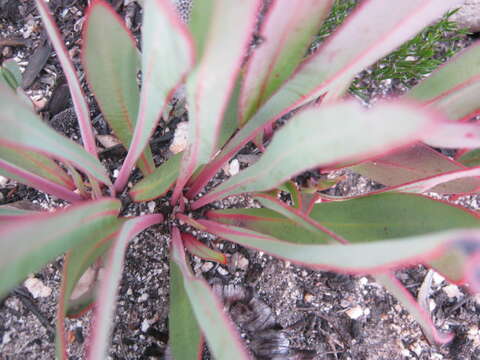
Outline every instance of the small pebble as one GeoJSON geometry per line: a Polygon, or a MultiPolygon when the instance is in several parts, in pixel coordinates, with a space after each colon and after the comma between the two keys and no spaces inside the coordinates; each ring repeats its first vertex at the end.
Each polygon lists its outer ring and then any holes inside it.
{"type": "Polygon", "coordinates": [[[149,201],[147,205],[150,213],[154,213],[154,212],[156,205],[154,201],[149,201]]]}
{"type": "Polygon", "coordinates": [[[456,285],[451,284],[443,288],[443,290],[447,295],[450,298],[455,298],[459,299],[459,298],[463,297],[463,295],[462,293],[456,285]]]}
{"type": "Polygon", "coordinates": [[[177,125],[177,127],[175,131],[173,140],[169,148],[170,151],[175,154],[179,153],[183,151],[187,148],[188,140],[188,123],[186,122],[182,122],[177,125]]]}
{"type": "Polygon", "coordinates": [[[9,46],[5,46],[2,51],[2,53],[3,57],[8,58],[10,58],[13,54],[12,48],[9,46]]]}
{"type": "Polygon", "coordinates": [[[52,292],[51,288],[43,284],[41,280],[37,278],[32,277],[25,280],[24,285],[31,294],[35,299],[41,297],[46,297],[50,296],[52,292]]]}
{"type": "Polygon", "coordinates": [[[217,271],[220,275],[224,276],[228,275],[228,271],[222,267],[220,265],[217,269],[217,271]]]}
{"type": "Polygon", "coordinates": [[[204,262],[206,263],[202,264],[201,268],[202,272],[207,272],[211,270],[214,266],[215,265],[211,262],[204,262]]]}
{"type": "Polygon", "coordinates": [[[314,297],[314,295],[309,293],[305,293],[304,297],[304,301],[307,303],[311,303],[313,301],[314,297]]]}
{"type": "Polygon", "coordinates": [[[347,316],[354,320],[358,319],[359,318],[363,315],[363,310],[360,306],[356,306],[352,308],[351,308],[346,311],[347,316]]]}
{"type": "Polygon", "coordinates": [[[8,178],[5,177],[0,175],[0,187],[4,187],[6,186],[8,182],[8,178]]]}
{"type": "Polygon", "coordinates": [[[148,293],[144,293],[138,298],[138,302],[141,302],[139,303],[147,301],[149,297],[148,293]]]}
{"type": "Polygon", "coordinates": [[[146,333],[150,326],[150,325],[149,321],[146,319],[145,318],[142,322],[141,327],[142,332],[146,333]]]}

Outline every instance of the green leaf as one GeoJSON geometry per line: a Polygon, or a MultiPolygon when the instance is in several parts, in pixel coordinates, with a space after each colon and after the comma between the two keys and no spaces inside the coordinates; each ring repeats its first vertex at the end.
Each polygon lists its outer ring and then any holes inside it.
{"type": "MultiPolygon", "coordinates": [[[[69,139],[57,133],[47,125],[35,114],[17,97],[9,90],[0,85],[0,106],[3,110],[0,114],[0,119],[2,122],[2,130],[0,133],[0,144],[11,149],[17,148],[22,151],[28,150],[35,151],[45,154],[60,160],[65,160],[71,162],[72,164],[106,184],[110,184],[110,181],[102,165],[95,157],[88,153],[80,146],[69,139]]],[[[4,157],[0,153],[0,158],[4,157]]]]}
{"type": "Polygon", "coordinates": [[[207,41],[207,38],[214,13],[215,0],[203,0],[201,1],[193,1],[190,20],[188,25],[191,34],[194,41],[195,47],[195,51],[197,58],[201,58],[205,49],[207,41]]]}
{"type": "MultiPolygon", "coordinates": [[[[1,159],[17,166],[27,171],[49,180],[57,184],[65,187],[71,190],[74,190],[74,185],[72,180],[66,172],[51,159],[37,152],[4,146],[0,143],[0,153],[1,159]]],[[[26,179],[22,179],[16,178],[16,180],[26,184],[26,179]]],[[[5,176],[9,177],[11,176],[5,175],[5,176]]]]}
{"type": "MultiPolygon", "coordinates": [[[[345,239],[352,243],[358,243],[419,235],[459,228],[475,228],[480,227],[479,216],[475,213],[454,205],[432,199],[421,195],[396,193],[375,194],[349,200],[326,202],[316,204],[310,214],[311,218],[345,239]]],[[[282,212],[284,217],[275,211],[264,209],[234,209],[212,211],[208,213],[209,218],[224,223],[242,227],[273,236],[279,239],[295,243],[308,244],[325,244],[329,237],[320,232],[314,233],[311,228],[299,227],[303,220],[296,220],[292,213],[282,212]],[[300,231],[295,235],[295,228],[300,231]]],[[[278,207],[274,207],[278,211],[282,211],[278,207]]],[[[265,206],[270,204],[264,201],[265,206]]]]}
{"type": "Polygon", "coordinates": [[[177,178],[179,172],[182,155],[182,153],[178,153],[171,157],[151,174],[148,175],[134,186],[130,192],[132,199],[137,202],[151,200],[159,197],[166,193],[172,186],[177,178]]]}
{"type": "Polygon", "coordinates": [[[0,79],[14,91],[16,91],[20,86],[22,79],[22,74],[20,68],[15,60],[10,59],[3,62],[0,68],[0,79]]]}
{"type": "Polygon", "coordinates": [[[460,1],[456,0],[440,3],[433,0],[411,0],[398,3],[393,11],[389,2],[379,1],[369,1],[359,8],[330,39],[327,43],[300,65],[298,69],[289,79],[259,110],[225,147],[217,158],[226,161],[243,145],[254,138],[267,125],[296,108],[323,95],[328,91],[328,96],[335,98],[342,94],[356,74],[396,48],[415,34],[430,22],[435,20],[460,1]],[[378,20],[372,23],[372,19],[378,20]]]}
{"type": "Polygon", "coordinates": [[[115,183],[115,189],[120,192],[128,182],[128,178],[134,165],[144,150],[161,116],[162,112],[174,90],[182,81],[194,62],[194,57],[192,40],[184,24],[180,22],[170,0],[151,0],[145,2],[143,12],[142,47],[142,87],[140,97],[140,106],[131,144],[126,158],[115,183]]]}
{"type": "Polygon", "coordinates": [[[222,304],[205,281],[194,276],[186,262],[184,249],[178,228],[172,228],[172,259],[178,266],[183,276],[184,288],[188,296],[191,307],[200,327],[206,338],[210,350],[215,359],[245,360],[249,358],[241,342],[240,337],[232,321],[227,317],[222,304]]]}
{"type": "Polygon", "coordinates": [[[285,82],[305,56],[307,49],[333,4],[333,0],[322,1],[306,0],[294,3],[290,0],[280,0],[273,2],[265,17],[259,36],[265,41],[254,51],[247,64],[245,78],[243,84],[240,104],[241,120],[240,126],[247,122],[260,106],[285,82]]]}
{"type": "Polygon", "coordinates": [[[458,159],[459,162],[468,167],[479,166],[480,166],[480,149],[476,149],[469,151],[464,154],[459,158],[458,159]]]}
{"type": "Polygon", "coordinates": [[[204,50],[194,70],[189,76],[186,87],[189,107],[189,130],[190,148],[185,152],[179,177],[171,200],[175,202],[186,183],[198,167],[208,162],[217,149],[225,111],[234,88],[236,80],[249,45],[254,28],[260,3],[259,0],[233,2],[214,1],[213,13],[205,40],[204,50]]]}
{"type": "Polygon", "coordinates": [[[117,217],[120,207],[120,202],[115,199],[107,198],[70,207],[66,210],[60,210],[54,213],[39,214],[24,220],[19,220],[9,225],[0,227],[0,270],[2,274],[0,281],[0,297],[5,296],[9,289],[19,282],[30,273],[38,271],[40,267],[57,256],[88,239],[94,239],[117,225],[117,217]]]}
{"type": "MultiPolygon", "coordinates": [[[[253,231],[230,225],[222,225],[206,220],[198,220],[210,232],[225,239],[241,245],[263,251],[273,256],[291,261],[297,264],[315,269],[341,272],[355,274],[378,274],[390,269],[395,269],[418,263],[428,263],[436,259],[441,259],[452,254],[462,257],[465,271],[478,271],[478,269],[466,269],[465,265],[471,257],[477,255],[476,250],[470,252],[470,249],[478,249],[480,242],[480,230],[454,230],[400,238],[394,238],[383,241],[356,243],[349,245],[301,245],[284,241],[253,231]]],[[[480,287],[477,282],[474,288],[476,292],[480,287]]]]}
{"type": "Polygon", "coordinates": [[[310,108],[299,113],[275,134],[271,143],[259,161],[228,180],[193,204],[191,208],[195,209],[220,197],[246,192],[265,191],[275,187],[292,176],[308,169],[348,161],[355,161],[376,156],[417,140],[436,120],[433,115],[402,103],[384,103],[367,112],[360,104],[353,102],[343,102],[324,106],[310,108]],[[335,121],[336,126],[332,126],[332,121],[335,121]],[[338,130],[340,125],[342,131],[338,130]]]}
{"type": "MultiPolygon", "coordinates": [[[[110,5],[104,1],[94,1],[88,10],[84,26],[82,54],[82,63],[87,77],[88,83],[100,107],[104,117],[122,144],[128,149],[131,142],[139,107],[139,90],[137,82],[137,74],[140,68],[140,59],[134,38],[121,19],[110,5]]],[[[144,174],[152,173],[154,167],[152,155],[148,146],[137,164],[144,174]]]]}
{"type": "Polygon", "coordinates": [[[200,329],[185,288],[184,280],[180,268],[174,261],[170,261],[170,300],[168,330],[169,328],[169,342],[174,359],[200,359],[199,355],[202,351],[202,337],[200,329]]]}
{"type": "Polygon", "coordinates": [[[480,74],[480,45],[476,44],[467,48],[452,58],[444,65],[440,67],[435,71],[426,79],[413,88],[404,95],[406,97],[432,105],[443,98],[450,96],[458,89],[477,81],[480,74]]]}

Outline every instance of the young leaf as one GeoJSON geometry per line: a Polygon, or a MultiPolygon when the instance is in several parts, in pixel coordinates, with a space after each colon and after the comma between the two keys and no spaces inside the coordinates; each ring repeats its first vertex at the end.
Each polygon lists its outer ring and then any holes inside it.
{"type": "Polygon", "coordinates": [[[193,64],[193,44],[184,24],[180,22],[170,0],[149,0],[144,3],[143,15],[144,13],[142,39],[143,49],[142,58],[142,86],[138,116],[127,156],[123,164],[115,184],[115,189],[120,192],[127,183],[131,170],[147,145],[150,137],[160,118],[162,110],[178,85],[183,79],[193,64]]]}
{"type": "Polygon", "coordinates": [[[176,228],[172,228],[172,258],[178,266],[183,276],[184,286],[194,313],[197,320],[205,336],[211,352],[216,359],[245,360],[249,358],[246,351],[243,347],[234,325],[224,312],[223,306],[205,281],[194,276],[186,262],[184,250],[179,230],[176,228]]]}
{"type": "Polygon", "coordinates": [[[365,111],[357,102],[343,102],[304,110],[277,132],[267,150],[258,162],[233,177],[191,205],[194,210],[220,197],[244,192],[265,191],[273,188],[297,173],[315,167],[323,166],[345,161],[353,161],[378,155],[413,142],[434,126],[435,118],[434,114],[424,112],[406,104],[392,103],[380,105],[369,111],[365,111]],[[337,119],[337,124],[342,124],[343,131],[339,132],[337,127],[331,126],[331,119],[337,119]]]}
{"type": "Polygon", "coordinates": [[[174,359],[201,359],[203,347],[203,340],[199,326],[186,291],[183,277],[179,266],[174,261],[170,261],[170,299],[168,328],[169,332],[169,342],[174,359]]]}
{"type": "Polygon", "coordinates": [[[318,98],[328,92],[328,96],[335,98],[347,88],[355,74],[387,54],[437,18],[450,8],[461,2],[458,0],[440,2],[432,0],[407,0],[397,3],[394,12],[389,2],[379,1],[364,1],[350,18],[318,51],[305,61],[289,79],[259,110],[252,118],[229,142],[215,160],[205,167],[192,186],[188,194],[189,199],[194,197],[226,162],[248,142],[255,138],[268,125],[298,107],[318,98]],[[379,20],[372,23],[372,19],[379,20]]]}
{"type": "Polygon", "coordinates": [[[92,126],[90,120],[89,108],[82,90],[81,85],[74,67],[61,35],[50,12],[45,0],[35,0],[36,5],[53,46],[66,77],[75,110],[78,117],[80,130],[84,146],[87,151],[95,157],[97,156],[97,151],[92,126]]]}
{"type": "MultiPolygon", "coordinates": [[[[417,144],[409,148],[380,157],[374,159],[351,167],[353,171],[358,173],[384,185],[394,187],[411,182],[446,172],[461,170],[467,169],[462,164],[447,157],[427,146],[422,144],[417,144]]],[[[464,178],[435,186],[432,191],[437,193],[444,194],[469,193],[480,187],[480,178],[464,178]]]]}
{"type": "Polygon", "coordinates": [[[201,258],[205,260],[214,261],[221,264],[227,264],[227,259],[225,255],[208,247],[208,246],[201,242],[193,236],[187,233],[184,233],[181,235],[184,242],[185,247],[191,254],[201,258]]]}
{"type": "Polygon", "coordinates": [[[159,197],[166,193],[173,185],[178,175],[182,156],[182,153],[177,153],[156,169],[153,173],[148,175],[134,186],[130,192],[132,199],[137,202],[151,200],[159,197]]]}
{"type": "MultiPolygon", "coordinates": [[[[105,119],[123,145],[128,149],[130,144],[137,116],[139,103],[139,91],[137,81],[137,73],[140,67],[140,59],[134,38],[110,4],[102,0],[95,0],[87,10],[86,19],[83,30],[82,62],[89,85],[95,95],[105,119]]],[[[151,173],[155,169],[151,153],[148,147],[140,158],[138,165],[144,174],[151,173]]]]}
{"type": "Polygon", "coordinates": [[[0,297],[4,296],[8,290],[30,273],[38,270],[42,265],[71,248],[91,237],[95,233],[116,225],[116,220],[120,207],[120,201],[113,199],[102,199],[71,207],[66,210],[62,210],[52,214],[48,213],[32,216],[27,219],[16,221],[0,229],[0,269],[3,275],[0,280],[0,297]]]}
{"type": "MultiPolygon", "coordinates": [[[[2,123],[2,130],[0,133],[0,144],[3,148],[7,148],[11,150],[19,149],[21,151],[37,151],[60,160],[68,161],[80,169],[92,175],[107,185],[111,183],[102,165],[95,157],[88,153],[80,146],[72,141],[57,133],[51,128],[40,120],[26,105],[9,90],[0,85],[0,106],[2,109],[0,116],[2,123]]],[[[4,158],[1,153],[0,158],[4,158]]]]}
{"type": "Polygon", "coordinates": [[[91,337],[92,341],[89,348],[88,359],[93,360],[102,360],[108,357],[108,349],[110,342],[110,336],[113,323],[117,294],[122,274],[125,253],[129,241],[139,233],[150,226],[163,221],[162,215],[158,214],[146,215],[127,220],[123,225],[118,236],[113,245],[109,253],[104,275],[100,285],[98,297],[99,301],[96,309],[95,314],[91,337]]]}
{"type": "Polygon", "coordinates": [[[199,166],[207,163],[217,148],[223,117],[243,59],[250,41],[260,3],[260,0],[249,0],[251,1],[235,2],[215,1],[212,18],[206,39],[205,47],[197,65],[187,82],[187,99],[189,106],[189,130],[190,148],[185,152],[180,173],[172,197],[172,202],[176,202],[177,198],[190,177],[199,166]]]}
{"type": "Polygon", "coordinates": [[[305,55],[312,40],[333,4],[333,0],[305,0],[295,3],[289,0],[277,0],[272,3],[268,13],[263,20],[263,27],[260,32],[260,37],[265,39],[254,52],[247,65],[244,81],[242,87],[240,104],[240,128],[255,112],[284,82],[293,72],[305,55]]]}
{"type": "Polygon", "coordinates": [[[402,304],[421,326],[428,339],[434,341],[438,344],[444,344],[449,342],[453,339],[454,333],[443,333],[437,330],[429,315],[418,303],[412,295],[397,279],[394,274],[390,272],[387,272],[383,274],[375,275],[375,280],[383,286],[402,304]]]}

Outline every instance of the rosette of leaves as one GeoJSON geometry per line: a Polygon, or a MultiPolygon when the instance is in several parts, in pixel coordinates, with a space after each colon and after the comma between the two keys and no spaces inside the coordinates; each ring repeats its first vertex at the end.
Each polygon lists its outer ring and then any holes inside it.
{"type": "Polygon", "coordinates": [[[83,34],[82,62],[88,84],[114,134],[128,151],[115,182],[99,160],[87,103],[75,70],[44,0],[35,1],[67,79],[82,135],[83,147],[48,127],[16,93],[12,76],[1,88],[0,174],[67,201],[70,205],[47,214],[4,206],[0,207],[0,296],[57,256],[66,254],[57,315],[57,357],[67,359],[64,319],[95,305],[95,316],[88,348],[88,359],[104,359],[108,351],[111,326],[125,250],[133,236],[152,224],[167,223],[171,236],[171,280],[169,327],[171,351],[175,359],[194,359],[201,355],[204,338],[215,359],[246,359],[250,356],[222,305],[205,281],[193,274],[185,253],[225,263],[226,257],[197,239],[181,223],[309,268],[355,274],[371,274],[405,305],[432,341],[446,343],[453,335],[438,332],[428,315],[394,276],[392,270],[421,263],[434,269],[454,283],[469,283],[471,291],[479,291],[480,228],[478,213],[424,195],[429,191],[454,196],[476,193],[480,187],[480,168],[477,163],[458,162],[435,151],[432,146],[470,151],[480,146],[480,127],[469,119],[479,110],[480,47],[475,43],[399,99],[379,103],[367,110],[345,94],[355,75],[401,45],[460,1],[408,0],[396,2],[365,0],[313,55],[303,56],[328,13],[333,1],[307,0],[274,0],[262,20],[258,35],[264,40],[246,59],[262,1],[195,0],[189,25],[180,22],[169,0],[144,0],[141,55],[133,37],[107,1],[93,1],[87,11],[83,34]],[[189,148],[157,167],[148,143],[174,91],[184,83],[189,117],[189,148]],[[322,186],[303,188],[289,179],[307,170],[320,169],[324,172],[347,167],[386,186],[382,190],[356,197],[330,197],[321,192],[322,186]],[[219,170],[249,142],[253,142],[264,152],[258,161],[212,189],[203,191],[219,170]],[[121,204],[116,195],[128,191],[134,202],[168,196],[173,209],[168,216],[157,214],[128,218],[121,216],[121,204]],[[77,282],[91,264],[103,262],[104,274],[96,291],[76,299],[70,298],[77,282]],[[263,208],[214,210],[208,205],[224,197],[249,193],[263,208]],[[138,166],[144,178],[130,189],[125,190],[130,174],[138,166]],[[141,70],[140,90],[137,82],[141,70]]]}

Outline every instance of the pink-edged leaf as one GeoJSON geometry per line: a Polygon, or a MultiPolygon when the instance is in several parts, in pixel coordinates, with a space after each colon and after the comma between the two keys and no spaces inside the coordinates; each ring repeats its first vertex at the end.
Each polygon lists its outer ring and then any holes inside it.
{"type": "Polygon", "coordinates": [[[191,198],[196,195],[226,162],[248,142],[254,138],[277,119],[298,107],[320,97],[328,91],[331,98],[340,95],[349,85],[352,78],[359,72],[393,50],[427,25],[438,18],[450,8],[458,4],[460,0],[445,1],[440,4],[434,0],[407,0],[397,4],[393,12],[389,2],[369,0],[362,3],[345,23],[320,49],[304,62],[290,78],[265,104],[231,140],[213,162],[206,167],[195,181],[187,195],[191,198]]]}
{"type": "Polygon", "coordinates": [[[391,272],[385,272],[387,273],[375,275],[375,280],[387,289],[408,311],[415,319],[419,323],[428,339],[433,341],[438,344],[444,344],[450,342],[453,338],[453,333],[443,333],[438,330],[433,323],[429,314],[421,307],[410,293],[391,272]]]}
{"type": "Polygon", "coordinates": [[[256,208],[252,209],[235,209],[208,211],[208,218],[221,223],[233,225],[245,228],[264,234],[272,236],[280,240],[297,243],[306,244],[327,244],[332,238],[326,234],[318,231],[313,232],[288,219],[280,214],[269,209],[261,208],[256,208]]]}
{"type": "Polygon", "coordinates": [[[171,350],[174,359],[202,359],[203,348],[204,340],[185,288],[183,276],[179,266],[174,261],[170,261],[170,293],[168,325],[169,335],[169,343],[171,350]]]}
{"type": "Polygon", "coordinates": [[[480,166],[480,149],[475,149],[465,153],[458,158],[458,162],[468,167],[479,166],[480,166]]]}
{"type": "Polygon", "coordinates": [[[0,268],[3,275],[0,281],[0,297],[4,296],[9,289],[30,273],[38,270],[42,265],[71,248],[90,238],[97,232],[104,231],[116,225],[116,220],[120,207],[120,202],[115,199],[106,198],[73,206],[65,210],[60,210],[54,213],[43,213],[32,216],[27,219],[16,221],[9,225],[0,227],[0,268]]]}
{"type": "Polygon", "coordinates": [[[110,342],[110,336],[113,323],[117,295],[122,273],[125,253],[130,240],[148,227],[155,224],[163,221],[163,216],[160,214],[146,215],[128,220],[123,225],[119,233],[117,238],[111,248],[106,262],[105,271],[98,292],[98,300],[95,312],[94,321],[92,327],[91,340],[87,358],[90,360],[104,360],[108,355],[108,350],[110,342]]]}
{"type": "Polygon", "coordinates": [[[475,148],[480,147],[480,124],[472,123],[462,123],[444,122],[432,132],[425,135],[422,140],[427,144],[434,147],[445,148],[475,148]]]}
{"type": "MultiPolygon", "coordinates": [[[[422,144],[417,144],[411,147],[351,167],[352,170],[375,181],[387,186],[395,187],[400,185],[447,172],[465,170],[466,168],[462,164],[447,157],[427,146],[422,144]]],[[[464,178],[439,185],[433,188],[431,191],[443,194],[468,193],[477,189],[480,185],[480,178],[464,178]]]]}
{"type": "Polygon", "coordinates": [[[241,342],[240,337],[234,325],[223,309],[223,305],[203,279],[197,278],[193,275],[186,261],[184,249],[180,233],[178,229],[174,227],[172,230],[172,258],[178,266],[183,276],[184,287],[189,299],[191,306],[202,331],[206,338],[207,343],[211,352],[216,359],[223,359],[242,360],[249,359],[247,352],[241,342]]]}
{"type": "Polygon", "coordinates": [[[442,111],[452,120],[460,120],[472,113],[478,112],[480,100],[479,94],[480,86],[480,44],[477,43],[462,51],[436,70],[426,79],[406,93],[405,97],[417,100],[442,111]]]}
{"type": "Polygon", "coordinates": [[[157,198],[166,193],[172,186],[177,178],[179,172],[182,153],[174,155],[159,167],[155,169],[153,173],[148,175],[134,186],[130,192],[130,195],[134,201],[145,201],[157,198]]]}
{"type": "MultiPolygon", "coordinates": [[[[69,189],[50,180],[42,177],[36,174],[23,169],[0,158],[0,174],[9,178],[15,179],[20,182],[70,202],[77,202],[82,200],[82,197],[78,194],[69,189]]],[[[0,156],[2,156],[1,149],[0,151],[0,156]]]]}
{"type": "MultiPolygon", "coordinates": [[[[406,237],[460,228],[473,228],[480,227],[479,215],[464,208],[416,194],[398,193],[385,193],[366,196],[343,201],[324,202],[316,204],[310,213],[310,218],[351,243],[360,243],[385,239],[406,237]],[[448,223],[443,219],[449,219],[448,223]]],[[[245,228],[291,242],[305,244],[326,244],[329,240],[336,239],[314,229],[310,225],[304,226],[306,218],[299,216],[297,210],[264,201],[264,205],[273,205],[278,212],[266,209],[234,209],[210,211],[207,216],[214,221],[245,228]],[[294,235],[297,229],[299,234],[294,235]]]]}
{"type": "Polygon", "coordinates": [[[144,150],[160,118],[163,109],[179,84],[193,65],[194,57],[192,40],[185,26],[179,19],[170,0],[150,0],[145,3],[143,12],[142,47],[142,86],[140,98],[139,112],[128,153],[115,183],[115,188],[118,192],[123,189],[127,182],[132,169],[144,150]]]}
{"type": "Polygon", "coordinates": [[[35,0],[36,5],[53,46],[66,77],[75,110],[79,123],[80,131],[85,149],[96,158],[97,154],[95,139],[92,126],[90,120],[89,108],[74,66],[72,62],[61,35],[50,12],[45,0],[35,0]]]}
{"type": "Polygon", "coordinates": [[[254,52],[247,65],[244,81],[242,87],[240,103],[240,127],[244,124],[255,112],[283,83],[293,72],[305,55],[314,35],[318,32],[321,24],[327,15],[333,3],[333,0],[304,0],[296,3],[289,0],[277,0],[272,3],[268,13],[263,20],[263,26],[260,32],[263,42],[254,52]]]}
{"type": "Polygon", "coordinates": [[[75,188],[72,180],[64,170],[48,157],[33,151],[22,150],[17,148],[13,149],[2,145],[0,145],[0,153],[3,160],[15,165],[27,171],[49,180],[57,184],[72,190],[75,188]]]}
{"type": "MultiPolygon", "coordinates": [[[[87,10],[85,23],[83,29],[82,62],[88,83],[102,111],[104,117],[122,144],[128,149],[131,141],[139,107],[139,91],[137,81],[137,73],[140,67],[140,60],[134,37],[110,4],[102,0],[95,0],[87,10]]],[[[153,158],[148,146],[138,161],[138,165],[144,174],[152,173],[154,167],[153,158]]]]}
{"type": "Polygon", "coordinates": [[[187,82],[187,99],[189,106],[189,147],[184,155],[180,173],[172,197],[172,202],[176,202],[183,188],[191,176],[199,166],[208,163],[217,148],[222,127],[222,120],[235,84],[241,65],[251,38],[260,4],[260,0],[252,0],[248,1],[234,2],[215,1],[211,20],[202,55],[187,82]]]}
{"type": "MultiPolygon", "coordinates": [[[[201,224],[207,227],[208,231],[218,236],[241,245],[265,252],[273,256],[315,269],[333,271],[351,274],[376,274],[384,272],[390,269],[396,269],[420,263],[428,264],[434,260],[444,257],[449,257],[453,253],[464,258],[464,263],[475,253],[470,249],[478,249],[480,244],[480,230],[453,230],[423,235],[362,243],[357,243],[349,245],[311,245],[297,244],[284,241],[253,231],[230,225],[223,225],[207,220],[198,220],[201,224]]],[[[476,291],[480,290],[477,282],[472,290],[476,291]]]]}
{"type": "MultiPolygon", "coordinates": [[[[476,177],[480,176],[480,167],[474,167],[465,169],[442,173],[431,177],[406,184],[400,186],[395,189],[396,191],[409,192],[423,193],[429,191],[433,188],[437,187],[438,185],[442,184],[459,179],[472,177],[476,177]]],[[[480,192],[480,186],[478,188],[468,193],[476,192],[480,192]]]]}
{"type": "Polygon", "coordinates": [[[12,221],[25,219],[25,218],[38,212],[40,209],[34,209],[33,204],[21,201],[19,202],[6,204],[0,206],[0,226],[4,226],[12,222],[12,221]]]}
{"type": "Polygon", "coordinates": [[[446,96],[433,102],[429,105],[442,112],[448,119],[459,121],[466,121],[478,114],[480,110],[480,74],[476,78],[472,79],[466,84],[465,84],[446,96]]]}
{"type": "Polygon", "coordinates": [[[223,253],[213,250],[193,236],[187,233],[184,233],[181,235],[183,240],[185,248],[192,254],[202,259],[216,262],[222,264],[227,264],[227,258],[223,253]]]}
{"type": "MultiPolygon", "coordinates": [[[[87,152],[80,146],[69,139],[57,133],[47,125],[35,114],[17,97],[7,89],[0,85],[0,106],[2,110],[0,114],[0,119],[2,126],[2,130],[0,133],[0,150],[9,148],[11,152],[18,148],[21,151],[34,151],[53,158],[67,161],[106,184],[110,184],[109,178],[100,162],[92,155],[87,152]]],[[[0,152],[0,158],[4,157],[0,152]]]]}
{"type": "Polygon", "coordinates": [[[308,169],[346,161],[354,161],[376,156],[402,146],[410,144],[432,129],[438,116],[432,113],[426,112],[409,104],[392,102],[380,104],[368,112],[360,104],[353,102],[342,102],[306,109],[298,114],[276,133],[266,151],[258,162],[244,170],[192,204],[194,210],[218,198],[234,194],[270,190],[292,176],[308,169]],[[340,133],[337,127],[330,126],[333,118],[344,129],[340,133]]]}

